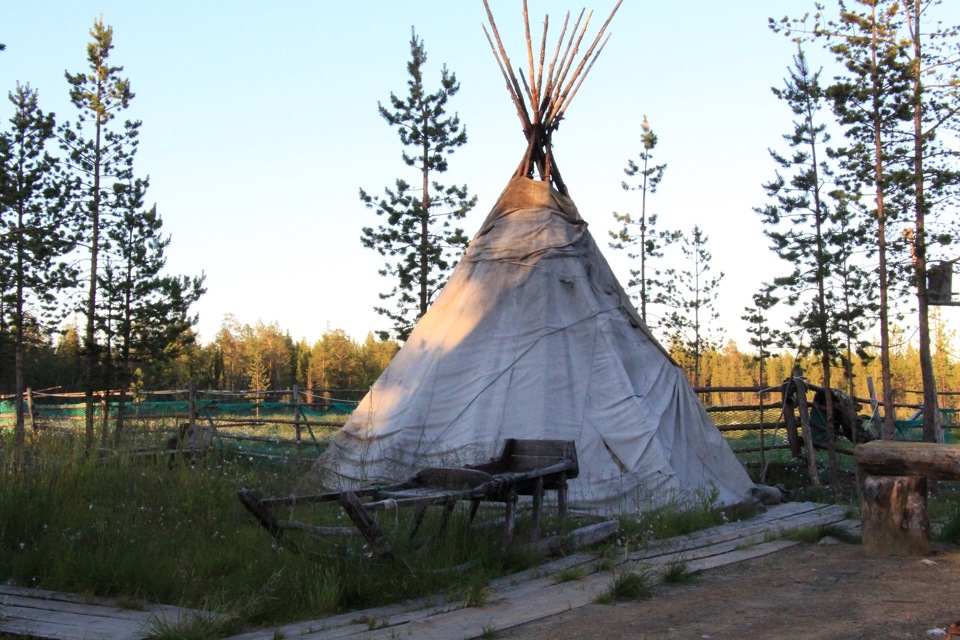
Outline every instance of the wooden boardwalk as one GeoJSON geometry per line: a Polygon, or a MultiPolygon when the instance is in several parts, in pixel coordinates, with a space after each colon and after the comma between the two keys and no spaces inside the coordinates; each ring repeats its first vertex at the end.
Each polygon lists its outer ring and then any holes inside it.
{"type": "Polygon", "coordinates": [[[125,609],[112,600],[17,587],[8,585],[0,585],[0,636],[7,634],[51,640],[141,640],[149,637],[159,623],[172,624],[187,620],[194,616],[211,614],[165,605],[147,605],[141,610],[125,609]]]}
{"type": "MultiPolygon", "coordinates": [[[[480,638],[489,633],[529,622],[592,603],[612,582],[612,572],[598,570],[596,556],[580,553],[492,582],[492,595],[483,607],[468,607],[462,602],[451,602],[434,597],[281,626],[236,636],[230,640],[270,640],[279,637],[309,640],[416,638],[420,640],[442,640],[480,638]],[[563,570],[583,568],[584,579],[558,583],[555,576],[563,570]]],[[[799,543],[781,538],[784,532],[802,528],[844,522],[846,509],[839,506],[825,506],[812,503],[788,503],[771,508],[766,512],[743,522],[730,523],[692,534],[664,541],[649,549],[624,553],[616,572],[644,569],[655,572],[681,560],[690,571],[699,571],[762,556],[799,543]]]]}
{"type": "MultiPolygon", "coordinates": [[[[270,640],[281,637],[309,640],[412,638],[420,640],[444,640],[481,637],[486,633],[515,626],[589,604],[610,585],[612,572],[598,569],[595,555],[580,553],[493,582],[491,597],[483,607],[466,607],[464,603],[432,597],[237,635],[232,640],[270,640]],[[583,569],[584,579],[558,583],[555,576],[563,570],[583,569]]],[[[149,637],[158,623],[173,624],[195,616],[212,614],[162,605],[149,605],[140,610],[123,609],[112,600],[0,585],[0,633],[52,640],[139,640],[149,637]]],[[[845,521],[845,508],[807,503],[781,504],[747,521],[728,524],[662,542],[649,549],[623,553],[616,573],[641,569],[656,571],[678,561],[684,561],[689,571],[700,571],[772,553],[798,543],[780,539],[784,531],[845,521]]]]}

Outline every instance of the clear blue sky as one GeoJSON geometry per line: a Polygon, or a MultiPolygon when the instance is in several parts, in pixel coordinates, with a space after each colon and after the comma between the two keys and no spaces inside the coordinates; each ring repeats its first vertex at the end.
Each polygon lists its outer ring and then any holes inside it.
{"type": "MultiPolygon", "coordinates": [[[[359,245],[360,227],[378,224],[378,218],[358,201],[358,188],[378,193],[398,177],[416,178],[401,161],[398,136],[378,115],[377,102],[405,93],[411,25],[426,43],[428,86],[436,86],[443,62],[456,73],[463,87],[451,104],[467,127],[469,143],[453,155],[444,183],[468,184],[479,203],[462,226],[472,236],[496,199],[523,152],[525,139],[480,26],[486,17],[480,0],[224,2],[173,2],[1,0],[0,88],[6,94],[18,80],[39,89],[41,106],[64,120],[74,118],[63,73],[85,71],[88,31],[98,14],[114,29],[113,63],[124,66],[136,97],[126,115],[144,121],[136,172],[152,179],[148,200],[156,203],[172,239],[167,264],[171,273],[207,274],[208,292],[197,306],[201,341],[211,340],[227,312],[245,323],[276,321],[296,338],[316,340],[327,327],[344,329],[357,338],[388,324],[371,310],[389,284],[377,274],[379,256],[359,245]]],[[[801,14],[814,4],[803,0],[745,0],[737,2],[657,2],[625,0],[611,27],[613,37],[571,106],[555,140],[555,151],[570,192],[598,242],[605,248],[614,210],[638,212],[637,196],[620,190],[624,165],[640,151],[640,122],[645,114],[660,139],[656,159],[669,165],[660,191],[648,200],[648,212],[660,214],[661,226],[688,230],[697,223],[707,232],[716,270],[725,272],[719,309],[728,336],[747,346],[740,317],[760,284],[785,270],[769,251],[755,207],[765,203],[761,184],[774,175],[768,152],[790,128],[790,113],[769,91],[781,83],[795,46],[767,28],[767,18],[801,14]]],[[[508,51],[516,64],[526,60],[519,0],[490,0],[508,51]]],[[[530,0],[531,23],[537,31],[547,9],[555,35],[565,10],[580,11],[581,3],[530,0]]],[[[622,283],[630,267],[616,251],[604,251],[622,283]]],[[[599,26],[613,5],[613,0],[592,3],[599,26]]],[[[960,23],[960,2],[947,1],[946,22],[960,23]]],[[[4,101],[0,114],[5,124],[11,109],[4,101]]],[[[944,315],[957,319],[956,307],[944,315]]]]}

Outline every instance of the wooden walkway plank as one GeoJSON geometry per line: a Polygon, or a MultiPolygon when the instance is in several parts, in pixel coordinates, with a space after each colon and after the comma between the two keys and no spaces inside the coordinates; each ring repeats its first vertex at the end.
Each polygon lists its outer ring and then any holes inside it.
{"type": "Polygon", "coordinates": [[[31,589],[9,585],[0,585],[0,635],[11,634],[51,640],[141,640],[149,636],[158,622],[176,622],[186,620],[194,616],[211,614],[165,605],[149,605],[138,611],[122,608],[110,599],[69,594],[37,589],[31,589]]]}
{"type": "MultiPolygon", "coordinates": [[[[596,555],[578,553],[517,574],[500,578],[491,582],[493,594],[482,608],[468,608],[461,602],[446,602],[428,598],[400,605],[392,605],[279,627],[279,634],[304,640],[340,640],[344,638],[385,638],[408,637],[444,639],[454,637],[476,637],[491,629],[503,629],[591,603],[601,593],[609,587],[613,575],[609,572],[595,572],[596,555]],[[583,566],[588,574],[584,579],[557,584],[556,576],[560,571],[583,566]]],[[[818,505],[813,503],[788,503],[774,507],[744,522],[733,522],[690,535],[674,538],[647,549],[625,554],[616,572],[644,569],[662,572],[672,562],[685,561],[689,570],[698,571],[771,553],[798,543],[785,540],[768,541],[770,536],[779,536],[792,529],[835,523],[844,520],[846,511],[843,507],[818,505]]],[[[274,636],[274,628],[238,636],[233,640],[271,640],[274,636]]]]}
{"type": "MultiPolygon", "coordinates": [[[[796,543],[784,540],[769,541],[770,536],[780,536],[787,530],[845,521],[845,509],[837,506],[826,507],[810,503],[790,503],[773,508],[747,521],[727,524],[622,555],[620,566],[612,572],[596,572],[596,556],[580,552],[492,582],[493,593],[486,606],[468,609],[462,602],[449,602],[435,596],[278,627],[283,636],[308,640],[338,640],[344,638],[394,638],[402,635],[427,640],[478,636],[492,629],[503,629],[591,603],[610,586],[614,573],[643,569],[659,572],[674,562],[683,562],[694,572],[770,553],[796,543]],[[563,570],[583,567],[588,575],[582,580],[558,583],[555,576],[563,570]]],[[[147,605],[142,612],[122,609],[110,600],[0,584],[0,633],[26,635],[54,640],[140,640],[149,634],[157,620],[174,622],[205,613],[161,605],[147,605]]],[[[270,640],[276,636],[274,628],[236,636],[236,640],[270,640]]]]}
{"type": "MultiPolygon", "coordinates": [[[[451,638],[476,638],[491,630],[502,630],[593,603],[597,597],[609,588],[613,578],[612,573],[593,574],[584,580],[556,584],[538,593],[536,597],[525,598],[519,605],[513,598],[487,604],[480,608],[466,608],[425,618],[406,625],[380,629],[352,636],[366,640],[385,640],[398,637],[409,637],[421,640],[447,640],[451,638]]],[[[772,553],[799,543],[791,541],[775,541],[744,550],[736,550],[728,553],[724,562],[715,557],[711,563],[705,563],[703,568],[711,568],[772,553]]],[[[325,634],[303,636],[303,640],[327,640],[325,634]]]]}

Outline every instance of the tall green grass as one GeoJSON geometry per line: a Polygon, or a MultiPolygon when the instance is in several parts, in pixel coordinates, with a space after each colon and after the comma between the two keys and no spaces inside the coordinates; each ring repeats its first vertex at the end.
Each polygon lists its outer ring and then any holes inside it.
{"type": "MultiPolygon", "coordinates": [[[[128,606],[146,602],[173,604],[228,614],[245,624],[264,625],[314,617],[436,593],[471,594],[496,575],[524,568],[530,556],[502,552],[500,528],[466,527],[465,517],[455,517],[442,537],[425,528],[413,542],[407,541],[407,521],[391,514],[381,523],[396,552],[389,558],[367,558],[360,543],[324,548],[321,560],[274,549],[270,537],[240,505],[235,492],[244,485],[271,496],[288,494],[301,472],[294,467],[253,465],[247,458],[231,459],[210,454],[194,467],[180,464],[168,470],[166,456],[154,461],[116,457],[104,462],[85,459],[78,441],[68,435],[48,433],[29,439],[26,466],[14,468],[8,447],[0,455],[4,464],[0,482],[0,579],[24,586],[123,598],[128,606]],[[449,569],[470,561],[478,567],[465,576],[449,569]]],[[[341,518],[334,507],[329,517],[341,518]]]]}

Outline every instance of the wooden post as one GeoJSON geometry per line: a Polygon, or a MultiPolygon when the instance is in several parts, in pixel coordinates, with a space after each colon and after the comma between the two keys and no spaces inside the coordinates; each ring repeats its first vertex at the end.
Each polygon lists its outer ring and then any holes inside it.
{"type": "Polygon", "coordinates": [[[438,536],[444,532],[449,522],[450,517],[456,505],[457,500],[453,499],[443,504],[443,508],[438,526],[437,532],[438,536]]]}
{"type": "Polygon", "coordinates": [[[32,390],[29,386],[26,389],[26,400],[27,406],[28,418],[30,425],[31,431],[36,431],[36,426],[34,409],[32,395],[32,390]]]}
{"type": "Polygon", "coordinates": [[[566,472],[562,472],[559,476],[557,487],[558,511],[558,535],[562,535],[567,511],[567,482],[566,480],[567,476],[566,472]]]}
{"type": "Polygon", "coordinates": [[[788,443],[792,455],[797,458],[801,457],[802,452],[799,441],[797,419],[795,412],[796,407],[789,393],[785,393],[782,408],[782,413],[784,420],[788,443]]]}
{"type": "Polygon", "coordinates": [[[876,426],[877,432],[882,439],[893,439],[894,434],[885,430],[878,417],[879,404],[872,377],[867,377],[867,383],[871,407],[871,422],[876,426]]]}
{"type": "Polygon", "coordinates": [[[512,542],[514,535],[517,501],[517,496],[515,492],[511,492],[511,494],[506,498],[505,505],[504,543],[506,545],[512,542]]]}
{"type": "MultiPolygon", "coordinates": [[[[805,383],[801,377],[797,376],[794,378],[797,394],[798,411],[800,419],[804,442],[804,447],[807,458],[808,471],[810,476],[810,481],[813,486],[820,486],[816,463],[812,430],[806,398],[807,388],[805,383]]],[[[794,373],[798,374],[799,370],[795,369],[794,373]]]]}
{"type": "Polygon", "coordinates": [[[929,537],[929,520],[926,509],[927,499],[927,478],[912,476],[868,476],[864,482],[861,514],[863,546],[864,553],[873,556],[929,556],[932,552],[929,537]]]}
{"type": "Polygon", "coordinates": [[[761,389],[759,393],[759,406],[760,428],[760,440],[759,444],[760,452],[760,464],[761,472],[759,476],[759,482],[764,483],[767,468],[765,454],[765,430],[764,407],[764,403],[763,399],[764,395],[764,391],[761,389]]]}
{"type": "Polygon", "coordinates": [[[105,447],[108,439],[109,427],[109,389],[108,389],[101,392],[101,411],[102,423],[101,444],[105,447]]]}
{"type": "Polygon", "coordinates": [[[356,527],[370,545],[371,551],[376,554],[389,553],[391,549],[390,545],[384,538],[382,532],[376,523],[371,517],[359,498],[352,491],[345,491],[339,497],[340,503],[356,527]]]}
{"type": "Polygon", "coordinates": [[[190,416],[189,419],[189,427],[191,431],[195,430],[196,426],[197,409],[196,398],[196,389],[195,382],[191,381],[188,388],[188,408],[190,416]]]}
{"type": "Polygon", "coordinates": [[[533,505],[532,528],[531,539],[534,543],[539,540],[540,536],[541,520],[543,504],[543,477],[539,476],[534,480],[533,501],[533,505]]]}
{"type": "Polygon", "coordinates": [[[294,413],[294,422],[296,445],[298,453],[299,453],[301,446],[301,435],[300,416],[299,393],[298,385],[294,383],[292,390],[294,413]]]}

